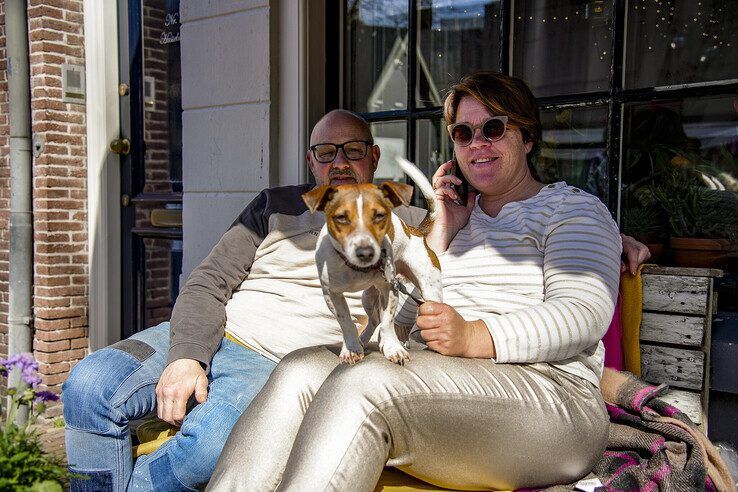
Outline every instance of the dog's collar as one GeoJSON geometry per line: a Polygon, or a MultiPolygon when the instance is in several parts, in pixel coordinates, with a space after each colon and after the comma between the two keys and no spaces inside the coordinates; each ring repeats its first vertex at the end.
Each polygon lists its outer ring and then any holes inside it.
{"type": "Polygon", "coordinates": [[[375,264],[365,267],[359,267],[351,263],[341,252],[336,249],[336,252],[338,255],[344,262],[346,266],[353,270],[364,273],[372,271],[383,271],[384,267],[384,263],[386,259],[386,251],[382,249],[379,260],[375,264]]]}

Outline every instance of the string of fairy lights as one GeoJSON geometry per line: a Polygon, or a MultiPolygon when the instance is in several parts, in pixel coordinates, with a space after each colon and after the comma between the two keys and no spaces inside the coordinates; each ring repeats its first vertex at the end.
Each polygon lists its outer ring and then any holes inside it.
{"type": "MultiPolygon", "coordinates": [[[[709,61],[717,61],[726,57],[733,60],[736,56],[732,49],[736,41],[736,22],[727,17],[728,9],[722,1],[678,2],[674,0],[632,0],[628,8],[628,30],[635,34],[628,39],[631,52],[654,52],[666,49],[679,50],[689,46],[689,50],[683,55],[703,64],[709,61]],[[692,44],[696,36],[695,30],[700,31],[701,39],[712,43],[701,43],[696,47],[692,44]]],[[[610,21],[612,16],[612,3],[601,0],[593,0],[586,3],[554,9],[535,10],[537,4],[533,2],[515,2],[515,10],[522,12],[516,14],[514,30],[525,31],[537,23],[551,26],[547,30],[561,27],[563,22],[590,23],[590,28],[600,31],[591,42],[601,62],[609,62],[609,48],[611,44],[612,28],[610,21]],[[599,25],[591,21],[602,21],[599,25]]],[[[421,2],[422,6],[433,11],[433,31],[441,32],[443,28],[435,19],[456,19],[456,28],[482,27],[474,18],[480,18],[490,1],[464,2],[437,0],[429,2],[421,2]]],[[[442,44],[436,49],[435,58],[443,58],[446,46],[442,44]]],[[[492,9],[493,15],[497,17],[496,9],[492,9]]]]}

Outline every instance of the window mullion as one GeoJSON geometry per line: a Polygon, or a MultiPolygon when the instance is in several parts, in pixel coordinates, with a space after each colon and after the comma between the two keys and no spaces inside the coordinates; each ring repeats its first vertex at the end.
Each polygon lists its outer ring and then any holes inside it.
{"type": "Polygon", "coordinates": [[[416,107],[415,95],[417,82],[417,75],[416,71],[417,65],[417,19],[417,5],[416,0],[408,0],[408,11],[409,13],[408,24],[408,93],[407,97],[408,103],[408,116],[406,117],[407,133],[407,155],[409,159],[414,162],[416,157],[416,133],[412,116],[415,111],[416,107]]]}
{"type": "Polygon", "coordinates": [[[708,84],[704,84],[687,86],[682,86],[675,88],[656,88],[634,89],[621,90],[620,98],[625,102],[647,101],[661,99],[681,99],[689,97],[713,96],[734,94],[738,93],[738,82],[731,81],[724,82],[712,82],[708,84]]]}
{"type": "Polygon", "coordinates": [[[511,27],[512,17],[512,0],[506,0],[501,3],[500,21],[501,23],[500,29],[499,54],[499,63],[498,67],[500,73],[511,75],[512,73],[511,57],[510,53],[512,48],[512,31],[511,27]]]}
{"type": "Polygon", "coordinates": [[[537,98],[536,99],[541,109],[548,109],[554,107],[559,108],[585,106],[598,105],[604,105],[611,99],[611,95],[610,91],[604,92],[583,93],[559,96],[552,96],[537,98]]]}
{"type": "Polygon", "coordinates": [[[607,148],[607,193],[606,202],[610,210],[619,218],[620,193],[620,187],[622,167],[621,163],[622,157],[621,137],[622,129],[622,108],[623,72],[626,32],[626,0],[615,0],[613,8],[613,31],[611,52],[612,58],[610,85],[610,101],[608,105],[607,148]]]}

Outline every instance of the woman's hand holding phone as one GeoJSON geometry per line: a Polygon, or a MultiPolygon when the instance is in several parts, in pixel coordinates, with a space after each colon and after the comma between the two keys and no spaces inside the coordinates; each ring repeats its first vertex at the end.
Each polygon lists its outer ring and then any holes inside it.
{"type": "Polygon", "coordinates": [[[465,206],[457,203],[460,197],[455,187],[461,186],[464,180],[453,173],[454,169],[459,166],[453,159],[439,166],[432,178],[432,183],[439,203],[439,209],[432,229],[427,238],[429,245],[437,254],[445,251],[453,238],[460,229],[465,226],[475,205],[476,199],[476,192],[470,189],[465,206]]]}
{"type": "Polygon", "coordinates": [[[452,171],[454,176],[458,178],[459,182],[455,183],[453,187],[457,194],[457,203],[462,206],[466,206],[468,202],[468,198],[470,187],[469,183],[465,176],[464,176],[456,159],[453,159],[454,166],[452,171]]]}

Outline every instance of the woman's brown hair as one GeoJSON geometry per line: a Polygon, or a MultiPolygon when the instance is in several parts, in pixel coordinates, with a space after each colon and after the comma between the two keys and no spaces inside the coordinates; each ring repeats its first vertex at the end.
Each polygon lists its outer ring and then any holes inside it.
{"type": "Polygon", "coordinates": [[[538,105],[531,91],[523,80],[487,70],[479,70],[465,76],[456,84],[452,86],[444,102],[444,118],[449,125],[455,123],[459,103],[464,96],[471,96],[482,104],[494,115],[507,115],[509,124],[520,130],[525,142],[532,142],[533,146],[528,155],[528,164],[539,150],[541,137],[541,125],[538,105]]]}

